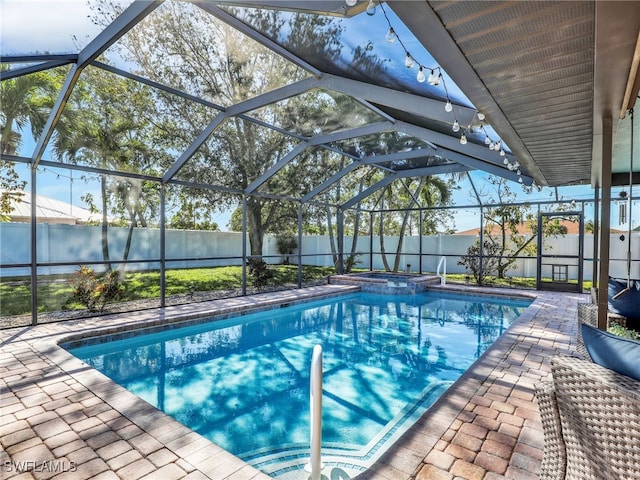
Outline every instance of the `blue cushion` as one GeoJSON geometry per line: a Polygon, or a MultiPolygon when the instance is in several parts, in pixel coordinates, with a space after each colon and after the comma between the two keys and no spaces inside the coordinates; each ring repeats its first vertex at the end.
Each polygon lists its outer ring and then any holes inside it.
{"type": "Polygon", "coordinates": [[[613,297],[622,290],[627,288],[627,280],[623,280],[609,277],[608,286],[608,310],[623,316],[630,320],[636,322],[640,321],[640,280],[631,280],[630,285],[630,289],[624,293],[619,297],[615,299],[613,297]]]}
{"type": "Polygon", "coordinates": [[[586,324],[581,324],[583,341],[588,352],[594,362],[604,367],[640,381],[640,342],[635,341],[617,336],[586,324]]]}

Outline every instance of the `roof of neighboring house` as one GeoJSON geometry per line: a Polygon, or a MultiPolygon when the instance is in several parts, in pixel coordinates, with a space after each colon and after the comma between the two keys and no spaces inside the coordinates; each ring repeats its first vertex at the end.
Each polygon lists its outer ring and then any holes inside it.
{"type": "MultiPolygon", "coordinates": [[[[579,224],[580,223],[568,220],[559,220],[559,224],[567,228],[567,234],[579,234],[579,224]]],[[[532,233],[528,223],[520,223],[517,227],[517,233],[521,235],[531,235],[532,233]]],[[[455,235],[468,235],[479,236],[480,228],[472,229],[456,232],[455,235]]],[[[494,225],[491,232],[492,235],[498,235],[500,232],[500,228],[498,225],[494,225]]],[[[611,234],[626,233],[621,230],[611,229],[611,234]]]]}
{"type": "MultiPolygon", "coordinates": [[[[101,222],[102,218],[101,213],[93,213],[87,209],[54,199],[40,195],[36,195],[36,215],[38,223],[48,223],[78,225],[85,224],[91,222],[101,222]]],[[[11,201],[11,213],[9,213],[9,221],[16,222],[30,222],[31,216],[31,192],[14,192],[10,195],[11,201]]]]}

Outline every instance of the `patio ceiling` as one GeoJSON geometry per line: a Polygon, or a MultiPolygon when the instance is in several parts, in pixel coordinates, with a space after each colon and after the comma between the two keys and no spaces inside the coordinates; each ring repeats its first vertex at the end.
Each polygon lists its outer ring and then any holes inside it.
{"type": "Polygon", "coordinates": [[[640,1],[560,1],[556,2],[432,1],[425,2],[395,1],[388,4],[416,35],[477,107],[482,110],[519,160],[540,183],[554,186],[572,183],[600,183],[602,119],[611,116],[614,121],[615,148],[612,171],[618,173],[629,172],[629,122],[619,120],[634,105],[640,81],[637,69],[640,26],[640,1]]]}
{"type": "MultiPolygon", "coordinates": [[[[163,2],[135,1],[106,29],[76,55],[3,55],[2,62],[27,62],[38,60],[46,63],[2,72],[2,80],[65,63],[73,65],[30,161],[38,164],[82,69],[90,65],[132,78],[151,86],[218,109],[219,113],[161,178],[168,183],[227,118],[237,117],[284,133],[299,143],[286,155],[269,167],[242,193],[255,194],[261,185],[304,150],[315,146],[337,152],[353,161],[300,199],[306,202],[361,165],[373,165],[389,175],[377,188],[397,178],[466,171],[477,169],[525,183],[555,186],[577,183],[597,184],[601,154],[602,117],[610,116],[616,121],[635,102],[639,83],[632,68],[640,27],[640,2],[482,2],[432,2],[396,1],[378,6],[407,28],[426,51],[417,53],[431,55],[451,82],[444,97],[441,88],[415,82],[415,70],[409,74],[404,66],[387,69],[388,75],[371,78],[350,64],[335,65],[324,52],[296,50],[296,43],[280,32],[267,32],[242,13],[255,7],[279,10],[284,14],[325,13],[340,19],[356,38],[373,25],[362,22],[368,2],[359,2],[349,9],[344,1],[193,1],[200,9],[229,24],[310,73],[309,77],[234,105],[219,106],[126,71],[96,61],[97,57],[163,2]],[[355,99],[370,119],[360,125],[336,124],[331,131],[296,131],[292,125],[267,125],[255,113],[275,103],[319,91],[355,99]],[[383,132],[396,132],[411,138],[412,146],[392,152],[358,151],[341,142],[361,139],[383,132]],[[478,129],[478,110],[487,116],[485,126],[507,145],[504,157],[484,146],[484,133],[478,129]],[[470,141],[462,145],[459,133],[451,131],[452,116],[445,111],[445,103],[452,99],[453,113],[462,126],[470,141]],[[505,167],[507,160],[521,163],[521,175],[505,167]]],[[[629,171],[627,122],[622,121],[615,144],[619,153],[614,155],[614,173],[629,171]]],[[[371,47],[382,59],[384,41],[371,47]]],[[[383,14],[377,14],[378,28],[383,14]]]]}

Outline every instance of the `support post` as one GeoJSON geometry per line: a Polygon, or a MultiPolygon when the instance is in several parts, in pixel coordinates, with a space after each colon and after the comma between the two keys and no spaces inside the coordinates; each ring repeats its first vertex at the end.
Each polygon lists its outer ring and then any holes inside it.
{"type": "Polygon", "coordinates": [[[599,227],[600,217],[599,213],[600,203],[600,187],[596,186],[594,189],[594,209],[593,232],[593,244],[592,267],[592,288],[598,289],[598,274],[599,268],[598,264],[599,252],[599,247],[598,243],[599,239],[599,227]]]}
{"type": "Polygon", "coordinates": [[[242,294],[243,296],[247,294],[247,199],[246,195],[243,195],[242,200],[242,294]]]}
{"type": "Polygon", "coordinates": [[[31,322],[33,326],[37,325],[38,300],[37,291],[38,280],[37,269],[37,217],[36,213],[37,203],[37,168],[35,164],[31,164],[31,218],[30,229],[31,257],[30,261],[31,265],[30,271],[31,277],[31,322]]]}
{"type": "Polygon", "coordinates": [[[599,269],[598,294],[598,328],[607,331],[608,295],[608,285],[610,254],[610,227],[611,179],[613,123],[611,118],[603,118],[603,125],[602,157],[601,166],[601,189],[602,195],[600,216],[601,214],[600,243],[599,250],[600,254],[599,269]]]}
{"type": "Polygon", "coordinates": [[[340,207],[337,211],[337,235],[338,253],[338,257],[337,274],[344,274],[344,212],[340,207]]]}
{"type": "Polygon", "coordinates": [[[166,306],[166,184],[162,183],[160,185],[160,307],[163,308],[166,306]]]}
{"type": "Polygon", "coordinates": [[[302,203],[300,202],[298,206],[298,230],[297,235],[298,255],[297,284],[298,288],[302,288],[303,275],[302,258],[302,251],[303,229],[303,216],[302,203]]]}

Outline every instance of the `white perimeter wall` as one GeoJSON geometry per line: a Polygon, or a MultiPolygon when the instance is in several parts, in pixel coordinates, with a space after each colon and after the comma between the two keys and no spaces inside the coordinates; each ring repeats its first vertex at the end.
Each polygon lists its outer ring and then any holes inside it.
{"type": "MultiPolygon", "coordinates": [[[[38,263],[59,263],[70,262],[74,266],[40,267],[38,274],[67,273],[75,271],[78,265],[88,265],[102,261],[101,227],[48,224],[37,224],[38,263]]],[[[167,269],[206,266],[241,265],[242,252],[242,234],[233,232],[166,230],[167,269]],[[170,259],[186,259],[176,261],[170,259]]],[[[476,240],[476,236],[450,235],[435,235],[422,237],[405,237],[403,251],[413,253],[400,255],[400,270],[406,270],[409,263],[413,272],[418,271],[420,244],[422,240],[422,272],[435,272],[441,256],[447,256],[447,273],[464,273],[465,269],[457,263],[476,240]]],[[[2,222],[0,228],[0,277],[29,275],[29,267],[5,268],[14,265],[30,263],[30,226],[26,223],[2,222]]],[[[133,233],[129,259],[140,262],[126,266],[128,270],[159,269],[160,245],[160,231],[156,229],[137,229],[133,233]]],[[[333,266],[329,236],[302,236],[303,265],[333,266]]],[[[379,238],[374,235],[370,256],[370,237],[360,236],[357,245],[359,268],[383,269],[379,238]]],[[[618,235],[611,235],[611,276],[626,278],[627,240],[621,241],[618,235]]],[[[545,239],[546,253],[552,255],[578,255],[578,235],[567,235],[545,239]]],[[[123,260],[128,228],[109,228],[108,235],[111,261],[123,260]]],[[[536,258],[516,260],[517,267],[509,271],[508,275],[532,277],[536,276],[536,258]]],[[[282,262],[274,235],[265,237],[263,253],[269,263],[282,262]]],[[[585,279],[590,279],[592,271],[593,237],[585,234],[584,271],[585,279]]],[[[389,265],[393,266],[398,240],[398,236],[386,236],[384,240],[389,265]]],[[[632,235],[633,259],[640,259],[640,233],[632,235]]],[[[640,278],[640,262],[633,262],[631,278],[640,278]]],[[[546,263],[575,264],[575,260],[549,258],[546,263]]],[[[345,252],[351,251],[352,237],[345,237],[345,252]]],[[[577,278],[577,266],[569,267],[569,278],[577,278]]],[[[550,267],[543,267],[543,276],[550,276],[550,267]]],[[[297,263],[297,254],[290,258],[291,263],[297,263]]]]}

